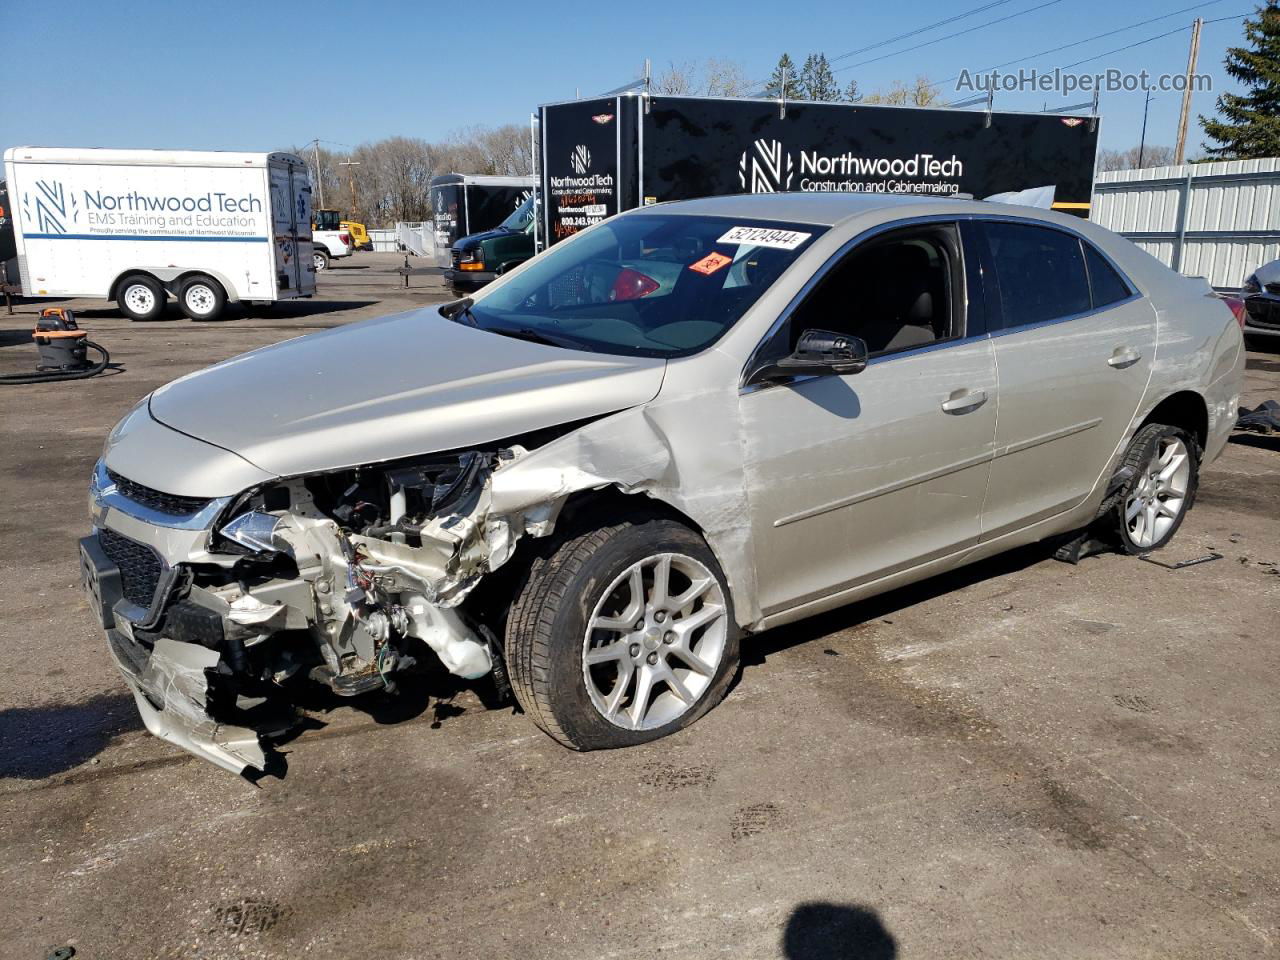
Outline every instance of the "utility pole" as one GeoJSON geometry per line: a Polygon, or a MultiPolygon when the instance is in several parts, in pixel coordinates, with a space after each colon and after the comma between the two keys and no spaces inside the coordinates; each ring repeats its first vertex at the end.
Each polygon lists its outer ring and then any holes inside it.
{"type": "Polygon", "coordinates": [[[1184,157],[1192,94],[1193,77],[1197,65],[1201,31],[1203,24],[1203,18],[1197,18],[1193,25],[1191,42],[1186,77],[1186,83],[1183,96],[1174,161],[1175,166],[1184,163],[1184,157]]]}
{"type": "MultiPolygon", "coordinates": [[[[354,171],[349,169],[349,179],[351,194],[351,210],[348,216],[354,218],[356,207],[356,191],[354,181],[354,171]]],[[[340,161],[338,165],[352,167],[360,165],[361,161],[340,161]]]]}
{"type": "Polygon", "coordinates": [[[1147,90],[1144,108],[1144,113],[1137,168],[1141,169],[1144,165],[1145,147],[1145,141],[1147,126],[1149,106],[1153,99],[1149,90],[1147,90]]]}
{"type": "Polygon", "coordinates": [[[316,180],[319,202],[318,207],[322,209],[324,205],[323,194],[323,187],[321,161],[319,150],[319,138],[313,140],[313,145],[316,164],[316,180]]]}

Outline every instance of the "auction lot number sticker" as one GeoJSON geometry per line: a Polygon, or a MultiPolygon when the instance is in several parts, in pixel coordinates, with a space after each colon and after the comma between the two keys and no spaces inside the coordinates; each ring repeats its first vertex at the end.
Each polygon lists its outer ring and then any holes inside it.
{"type": "Polygon", "coordinates": [[[735,226],[718,239],[719,244],[735,244],[765,247],[787,250],[794,250],[811,237],[810,233],[759,227],[735,226]]]}

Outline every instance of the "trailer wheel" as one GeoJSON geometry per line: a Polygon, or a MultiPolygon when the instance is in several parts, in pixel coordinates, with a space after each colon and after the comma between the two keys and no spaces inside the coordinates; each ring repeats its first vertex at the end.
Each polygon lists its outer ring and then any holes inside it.
{"type": "Polygon", "coordinates": [[[147,275],[139,274],[127,277],[118,284],[116,301],[119,309],[125,316],[134,321],[151,321],[159,318],[165,310],[167,298],[164,288],[158,281],[147,275]]]}
{"type": "Polygon", "coordinates": [[[221,284],[211,278],[204,276],[195,276],[184,281],[179,292],[178,299],[181,310],[190,319],[196,321],[209,321],[221,319],[226,303],[226,296],[221,284]]]}
{"type": "Polygon", "coordinates": [[[315,272],[319,273],[328,269],[330,260],[328,253],[322,250],[316,249],[313,252],[313,264],[315,272]]]}

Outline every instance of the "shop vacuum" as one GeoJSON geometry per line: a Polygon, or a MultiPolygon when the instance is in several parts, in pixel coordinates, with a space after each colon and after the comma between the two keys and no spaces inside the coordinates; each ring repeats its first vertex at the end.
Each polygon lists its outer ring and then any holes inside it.
{"type": "Polygon", "coordinates": [[[101,373],[108,366],[109,354],[104,347],[87,339],[87,332],[79,328],[71,311],[58,307],[43,309],[33,332],[33,338],[38,348],[39,358],[35,373],[0,375],[0,384],[25,384],[84,379],[101,373]],[[92,364],[87,357],[89,348],[101,356],[92,364]]]}

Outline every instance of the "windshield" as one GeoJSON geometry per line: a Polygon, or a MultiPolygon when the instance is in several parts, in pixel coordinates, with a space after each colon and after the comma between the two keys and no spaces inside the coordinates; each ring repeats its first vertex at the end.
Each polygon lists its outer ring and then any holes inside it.
{"type": "Polygon", "coordinates": [[[604,353],[661,357],[685,356],[707,347],[725,333],[814,239],[827,228],[813,225],[666,214],[638,214],[618,217],[535,258],[520,275],[477,300],[470,310],[455,314],[453,319],[496,332],[604,353]]]}
{"type": "Polygon", "coordinates": [[[500,229],[504,229],[514,232],[527,232],[533,224],[535,198],[531,193],[500,225],[500,229]]]}
{"type": "Polygon", "coordinates": [[[340,229],[340,215],[337,210],[323,209],[319,209],[314,212],[315,222],[315,229],[325,231],[331,231],[340,229]]]}

